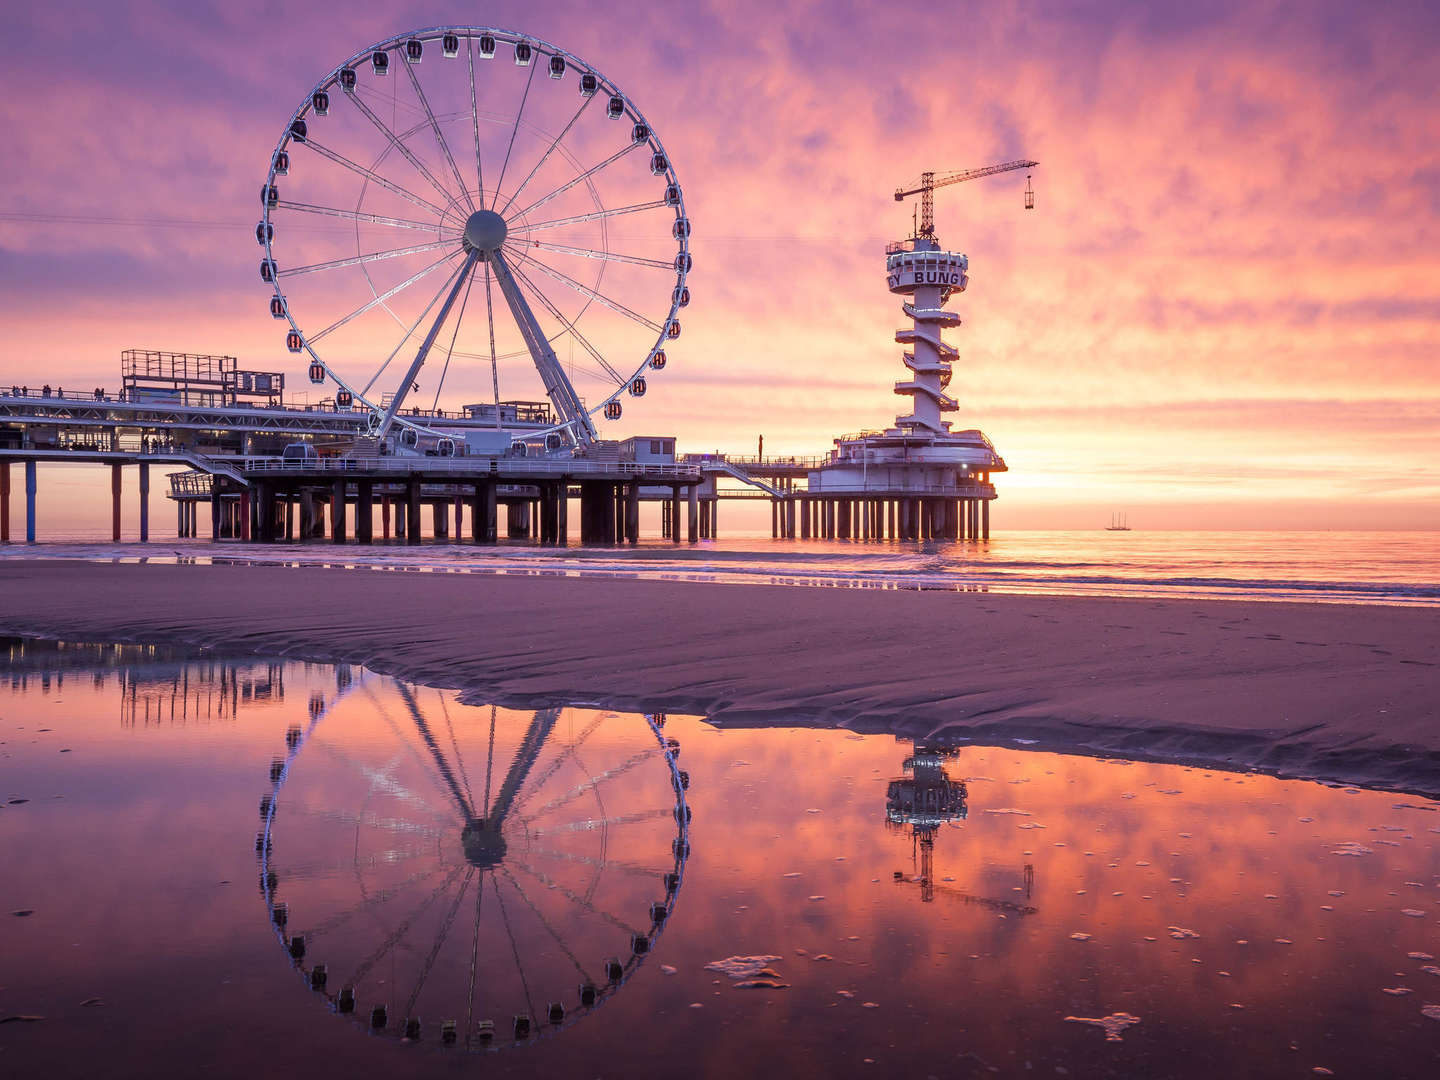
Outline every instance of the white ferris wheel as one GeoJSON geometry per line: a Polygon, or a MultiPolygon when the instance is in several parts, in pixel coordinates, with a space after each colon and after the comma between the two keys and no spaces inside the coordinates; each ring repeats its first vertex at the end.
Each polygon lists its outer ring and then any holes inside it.
{"type": "Polygon", "coordinates": [[[308,358],[311,383],[334,387],[336,408],[366,412],[371,433],[411,447],[445,435],[447,421],[464,418],[578,447],[596,439],[595,418],[620,419],[624,397],[642,397],[681,329],[678,312],[689,303],[690,226],[673,164],[653,128],[626,94],[588,62],[530,35],[494,28],[447,26],[418,30],[381,41],[332,68],[301,101],[277,142],[261,194],[263,216],[255,230],[273,318],[287,323],[286,348],[308,358]]]}

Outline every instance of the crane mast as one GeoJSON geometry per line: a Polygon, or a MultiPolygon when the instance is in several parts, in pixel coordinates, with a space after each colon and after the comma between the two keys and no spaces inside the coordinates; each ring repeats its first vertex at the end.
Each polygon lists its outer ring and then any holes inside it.
{"type": "MultiPolygon", "coordinates": [[[[1039,162],[1028,160],[1016,160],[986,167],[942,173],[922,172],[920,179],[908,189],[900,188],[895,191],[894,197],[896,201],[902,201],[907,197],[917,194],[921,196],[919,225],[916,230],[916,236],[934,237],[933,195],[936,188],[998,174],[1037,166],[1039,162]]],[[[1033,193],[1027,189],[1026,208],[1033,208],[1033,193]]]]}

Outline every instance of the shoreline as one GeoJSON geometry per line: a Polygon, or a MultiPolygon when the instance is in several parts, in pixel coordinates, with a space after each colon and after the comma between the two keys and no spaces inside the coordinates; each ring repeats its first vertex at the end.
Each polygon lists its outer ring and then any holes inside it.
{"type": "Polygon", "coordinates": [[[823,726],[924,738],[944,733],[980,744],[1174,762],[1440,796],[1440,611],[1430,608],[1227,600],[1144,599],[926,590],[836,589],[580,576],[403,573],[310,566],[145,564],[28,559],[0,562],[0,632],[25,636],[180,645],[321,662],[358,663],[381,673],[463,692],[467,700],[526,706],[589,702],[616,709],[701,714],[717,726],[823,726]]]}
{"type": "Polygon", "coordinates": [[[1006,550],[942,545],[933,550],[904,545],[861,552],[847,542],[776,542],[763,540],[674,545],[668,542],[625,546],[538,547],[529,543],[474,546],[440,541],[411,546],[396,542],[372,545],[285,544],[257,546],[231,541],[145,545],[100,541],[0,547],[0,560],[267,566],[490,575],[592,577],[811,588],[995,593],[1040,596],[1255,602],[1440,609],[1440,589],[1432,568],[1438,552],[1389,551],[1394,563],[1373,560],[1357,572],[1353,565],[1343,570],[1328,560],[1317,566],[1314,553],[1288,562],[1274,552],[1250,553],[1249,572],[1226,575],[1213,561],[1214,553],[1183,552],[1166,570],[1155,565],[1176,553],[1150,550],[1116,562],[1094,550],[1006,550]],[[1255,558],[1272,560],[1258,574],[1255,558]],[[1390,574],[1376,574],[1378,564],[1392,568],[1390,574]]]}

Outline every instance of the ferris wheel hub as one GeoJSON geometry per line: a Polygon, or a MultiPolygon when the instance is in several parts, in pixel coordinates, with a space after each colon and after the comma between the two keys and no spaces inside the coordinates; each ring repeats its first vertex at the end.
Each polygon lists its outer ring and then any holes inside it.
{"type": "Polygon", "coordinates": [[[508,227],[504,218],[498,213],[492,210],[481,209],[471,214],[467,220],[462,242],[466,251],[475,250],[483,253],[498,250],[508,237],[508,227]]]}
{"type": "Polygon", "coordinates": [[[473,866],[483,869],[493,868],[503,861],[508,847],[499,830],[490,828],[483,822],[472,822],[464,827],[461,836],[463,851],[468,862],[473,866]]]}

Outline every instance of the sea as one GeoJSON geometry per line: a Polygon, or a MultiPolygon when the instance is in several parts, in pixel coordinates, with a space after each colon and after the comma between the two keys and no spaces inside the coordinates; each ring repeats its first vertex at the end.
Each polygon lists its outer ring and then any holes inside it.
{"type": "Polygon", "coordinates": [[[999,531],[989,541],[924,542],[791,541],[743,534],[691,544],[648,539],[636,545],[543,547],[527,541],[502,541],[492,546],[429,540],[411,547],[394,541],[365,546],[318,541],[260,546],[230,541],[103,542],[88,534],[59,535],[35,546],[15,545],[0,549],[0,557],[170,562],[180,561],[376,567],[400,571],[619,577],[807,587],[1006,592],[1040,594],[1432,606],[1440,604],[1440,531],[999,531]]]}

